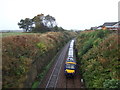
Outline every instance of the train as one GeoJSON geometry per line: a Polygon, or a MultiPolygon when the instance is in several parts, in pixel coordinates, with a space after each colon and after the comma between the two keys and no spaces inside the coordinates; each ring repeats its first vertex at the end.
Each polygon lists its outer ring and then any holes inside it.
{"type": "Polygon", "coordinates": [[[64,68],[64,72],[67,78],[68,77],[74,77],[76,73],[76,62],[74,52],[75,44],[75,40],[73,40],[75,39],[71,40],[68,50],[68,51],[67,55],[68,53],[67,57],[64,68]]]}

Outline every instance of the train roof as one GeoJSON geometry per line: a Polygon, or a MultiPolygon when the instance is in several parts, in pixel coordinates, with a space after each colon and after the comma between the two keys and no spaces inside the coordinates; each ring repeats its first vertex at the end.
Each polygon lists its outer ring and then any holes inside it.
{"type": "Polygon", "coordinates": [[[73,51],[73,48],[69,48],[69,51],[73,51]]]}
{"type": "Polygon", "coordinates": [[[71,42],[74,42],[76,40],[71,40],[71,42]]]}
{"type": "Polygon", "coordinates": [[[73,57],[68,57],[66,61],[67,62],[76,62],[73,57]]]}
{"type": "Polygon", "coordinates": [[[71,51],[67,53],[69,54],[67,55],[73,55],[73,52],[71,51]]]}
{"type": "Polygon", "coordinates": [[[69,57],[68,56],[67,61],[73,61],[73,57],[69,57]]]}

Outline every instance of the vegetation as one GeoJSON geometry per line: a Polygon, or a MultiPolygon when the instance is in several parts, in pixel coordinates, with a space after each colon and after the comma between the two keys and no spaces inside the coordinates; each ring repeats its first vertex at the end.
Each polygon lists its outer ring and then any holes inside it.
{"type": "Polygon", "coordinates": [[[39,86],[42,82],[42,80],[47,73],[49,69],[53,63],[55,59],[55,57],[59,56],[57,54],[49,63],[49,64],[44,67],[43,66],[43,71],[37,75],[37,79],[33,82],[32,87],[33,88],[38,88],[38,84],[39,86]]]}
{"type": "Polygon", "coordinates": [[[82,75],[85,82],[86,87],[89,88],[120,88],[120,66],[119,57],[120,50],[118,49],[120,41],[118,38],[120,37],[116,34],[111,32],[112,31],[103,30],[99,30],[97,31],[85,32],[81,32],[77,38],[77,44],[76,46],[78,50],[78,58],[79,58],[78,62],[80,63],[81,67],[80,66],[80,71],[82,71],[82,75]]]}
{"type": "Polygon", "coordinates": [[[32,86],[35,87],[38,85],[38,82],[35,83],[37,84],[32,84],[36,81],[42,81],[41,80],[45,74],[45,70],[48,70],[50,63],[55,55],[66,42],[76,35],[76,33],[70,32],[50,32],[42,34],[18,35],[6,37],[3,37],[2,40],[2,60],[3,68],[2,66],[3,80],[3,88],[22,88],[26,87],[27,88],[31,88],[32,86]]]}
{"type": "Polygon", "coordinates": [[[18,24],[20,29],[21,27],[24,31],[25,32],[41,32],[56,31],[63,31],[64,29],[60,27],[58,27],[56,23],[56,19],[52,16],[48,15],[45,16],[44,14],[37,14],[39,15],[35,16],[31,19],[29,18],[21,19],[19,23],[18,24]]]}
{"type": "Polygon", "coordinates": [[[1,36],[4,37],[12,36],[21,35],[32,35],[37,33],[31,33],[19,32],[4,32],[6,33],[2,33],[1,36]]]}

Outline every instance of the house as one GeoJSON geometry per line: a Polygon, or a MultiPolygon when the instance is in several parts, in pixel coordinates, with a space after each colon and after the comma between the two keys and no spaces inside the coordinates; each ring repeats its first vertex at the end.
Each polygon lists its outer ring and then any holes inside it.
{"type": "Polygon", "coordinates": [[[96,30],[98,28],[96,27],[91,27],[90,30],[96,30]]]}
{"type": "Polygon", "coordinates": [[[102,25],[101,25],[97,27],[97,30],[101,30],[102,29],[102,25]]]}
{"type": "Polygon", "coordinates": [[[108,29],[109,30],[117,30],[118,28],[119,23],[117,22],[107,22],[102,25],[102,29],[104,30],[108,29]]]}

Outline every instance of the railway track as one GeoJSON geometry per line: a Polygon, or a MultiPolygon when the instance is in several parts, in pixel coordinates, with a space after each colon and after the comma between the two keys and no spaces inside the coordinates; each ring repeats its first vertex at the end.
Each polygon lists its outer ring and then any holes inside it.
{"type": "MultiPolygon", "coordinates": [[[[81,89],[79,88],[84,88],[83,82],[81,82],[81,77],[79,73],[79,71],[77,68],[77,73],[74,78],[66,78],[66,76],[64,74],[64,67],[66,60],[68,56],[68,50],[70,42],[68,42],[63,48],[58,55],[58,57],[56,57],[55,62],[44,79],[41,84],[40,86],[39,84],[39,88],[45,88],[45,90],[52,89],[56,90],[54,89],[59,88],[64,88],[68,89],[73,88],[77,88],[81,89]]],[[[76,56],[74,56],[75,58],[76,60],[76,56]]]]}
{"type": "Polygon", "coordinates": [[[67,43],[65,47],[64,47],[62,51],[58,57],[58,59],[54,67],[49,79],[45,88],[46,88],[46,90],[50,88],[54,88],[55,90],[58,79],[59,75],[62,65],[63,62],[65,58],[65,56],[67,52],[69,45],[70,41],[69,43],[67,43]]]}
{"type": "Polygon", "coordinates": [[[68,78],[70,79],[66,78],[66,89],[73,88],[75,88],[75,84],[74,79],[68,78]]]}

